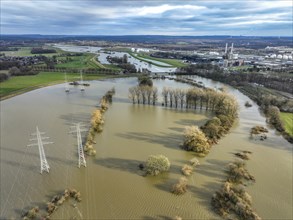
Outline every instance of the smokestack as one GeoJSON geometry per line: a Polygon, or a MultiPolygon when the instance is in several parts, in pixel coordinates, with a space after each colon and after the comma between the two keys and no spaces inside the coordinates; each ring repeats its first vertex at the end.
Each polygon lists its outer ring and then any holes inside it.
{"type": "Polygon", "coordinates": [[[232,42],[231,49],[231,54],[233,54],[233,44],[232,42]]]}
{"type": "Polygon", "coordinates": [[[227,53],[228,43],[226,43],[225,52],[226,55],[227,53]]]}

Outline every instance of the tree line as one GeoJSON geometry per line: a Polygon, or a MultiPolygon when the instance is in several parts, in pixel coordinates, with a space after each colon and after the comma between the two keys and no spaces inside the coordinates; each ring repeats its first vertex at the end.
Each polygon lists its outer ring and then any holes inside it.
{"type": "Polygon", "coordinates": [[[286,92],[292,93],[293,81],[291,76],[285,75],[281,77],[277,75],[257,73],[256,72],[252,73],[248,72],[235,72],[231,73],[229,72],[225,72],[217,66],[209,64],[193,64],[185,67],[181,67],[177,69],[177,75],[185,74],[192,75],[196,75],[211,79],[235,86],[243,86],[249,83],[256,83],[264,86],[270,88],[275,89],[286,92]]]}
{"type": "MultiPolygon", "coordinates": [[[[78,73],[81,71],[79,70],[81,69],[77,68],[59,67],[49,68],[45,66],[33,66],[33,69],[36,70],[50,72],[65,72],[78,73]]],[[[111,69],[103,69],[89,68],[85,68],[87,69],[83,69],[83,73],[88,74],[98,74],[105,73],[110,74],[114,74],[118,71],[111,69]]]]}
{"type": "Polygon", "coordinates": [[[164,87],[162,93],[164,106],[168,106],[172,108],[184,108],[191,109],[189,108],[197,109],[197,108],[201,109],[210,110],[217,113],[222,114],[228,115],[228,114],[232,116],[237,115],[237,103],[234,97],[224,92],[216,91],[212,89],[195,88],[195,87],[188,89],[178,89],[168,88],[164,87]]]}
{"type": "Polygon", "coordinates": [[[136,86],[129,88],[129,98],[132,102],[134,104],[141,104],[156,105],[156,103],[158,99],[158,90],[156,87],[148,86],[142,85],[144,86],[136,86]]]}
{"type": "Polygon", "coordinates": [[[32,48],[31,53],[33,54],[37,54],[52,53],[56,53],[56,50],[54,49],[38,48],[32,48]]]}

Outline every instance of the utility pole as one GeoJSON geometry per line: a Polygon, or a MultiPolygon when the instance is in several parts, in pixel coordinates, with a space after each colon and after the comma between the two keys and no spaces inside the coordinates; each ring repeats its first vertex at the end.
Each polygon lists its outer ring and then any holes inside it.
{"type": "Polygon", "coordinates": [[[80,74],[81,82],[80,83],[81,87],[80,90],[83,91],[85,90],[84,85],[83,78],[83,74],[81,69],[80,74]]]}
{"type": "Polygon", "coordinates": [[[82,143],[81,132],[86,131],[88,131],[84,128],[81,128],[82,125],[80,123],[76,123],[76,125],[75,126],[71,126],[75,128],[75,130],[70,132],[71,133],[75,133],[75,131],[77,136],[78,158],[78,167],[80,168],[81,165],[85,167],[86,167],[86,162],[85,158],[84,151],[82,143]]]}
{"type": "Polygon", "coordinates": [[[65,92],[69,93],[67,92],[71,91],[69,89],[67,78],[67,75],[65,71],[65,92]]]}
{"type": "Polygon", "coordinates": [[[43,171],[46,171],[48,174],[50,168],[48,162],[47,162],[45,154],[43,145],[47,144],[51,144],[54,142],[43,142],[43,140],[48,139],[50,138],[48,137],[42,137],[41,135],[45,134],[44,132],[40,132],[37,125],[36,129],[36,133],[30,134],[37,137],[29,140],[32,141],[37,141],[37,143],[33,144],[27,145],[28,147],[31,146],[38,146],[40,157],[40,162],[41,168],[40,173],[42,174],[43,171]]]}

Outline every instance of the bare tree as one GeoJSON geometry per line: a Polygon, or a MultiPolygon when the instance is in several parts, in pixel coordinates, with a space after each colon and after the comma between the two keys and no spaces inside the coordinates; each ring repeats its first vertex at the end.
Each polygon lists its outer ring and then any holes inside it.
{"type": "Polygon", "coordinates": [[[155,105],[157,100],[158,100],[158,89],[155,87],[153,87],[152,92],[152,99],[153,105],[155,105]]]}
{"type": "Polygon", "coordinates": [[[136,94],[137,103],[140,104],[141,100],[141,91],[139,87],[140,86],[136,86],[135,88],[134,86],[135,96],[136,94]]]}
{"type": "Polygon", "coordinates": [[[173,93],[175,108],[179,107],[178,106],[179,100],[180,99],[179,95],[180,93],[180,89],[175,89],[174,91],[173,89],[173,93]]]}
{"type": "Polygon", "coordinates": [[[147,86],[139,86],[139,88],[141,92],[142,99],[142,103],[145,104],[147,99],[147,86]]]}
{"type": "Polygon", "coordinates": [[[164,98],[164,104],[167,108],[168,102],[169,89],[165,87],[164,86],[162,93],[162,94],[164,98]]]}
{"type": "Polygon", "coordinates": [[[173,107],[174,91],[173,89],[169,89],[169,97],[170,107],[173,107]]]}
{"type": "Polygon", "coordinates": [[[129,88],[129,97],[128,95],[129,99],[133,100],[132,101],[134,105],[135,103],[136,93],[135,88],[136,87],[133,87],[129,88]]]}
{"type": "Polygon", "coordinates": [[[152,95],[153,91],[153,88],[149,86],[146,86],[146,91],[147,101],[150,106],[151,103],[152,95]]]}
{"type": "Polygon", "coordinates": [[[179,96],[180,104],[181,108],[183,108],[184,102],[185,92],[186,94],[185,90],[181,89],[179,91],[179,96]]]}

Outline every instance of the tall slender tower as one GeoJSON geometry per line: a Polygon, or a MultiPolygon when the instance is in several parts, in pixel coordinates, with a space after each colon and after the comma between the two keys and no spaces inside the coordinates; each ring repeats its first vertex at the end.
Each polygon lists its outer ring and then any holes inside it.
{"type": "Polygon", "coordinates": [[[40,162],[41,168],[40,173],[42,174],[43,171],[45,171],[49,173],[49,169],[50,169],[48,162],[47,162],[45,154],[43,145],[47,144],[51,144],[54,142],[43,142],[43,140],[48,139],[50,138],[48,137],[43,137],[40,135],[45,134],[44,132],[40,132],[37,125],[36,129],[36,133],[31,134],[34,136],[36,136],[37,137],[29,140],[32,141],[37,141],[37,143],[28,145],[26,146],[38,146],[40,157],[40,162]]]}
{"type": "Polygon", "coordinates": [[[226,43],[225,52],[225,56],[227,54],[228,50],[228,43],[226,43]]]}
{"type": "Polygon", "coordinates": [[[76,129],[70,132],[71,133],[75,133],[76,131],[77,138],[77,142],[78,158],[78,167],[80,168],[81,165],[85,167],[86,167],[86,162],[85,158],[84,151],[82,143],[81,133],[82,131],[86,131],[86,129],[82,128],[81,127],[80,123],[76,123],[76,125],[75,126],[71,126],[75,128],[76,129]]]}
{"type": "Polygon", "coordinates": [[[69,88],[67,80],[67,75],[65,71],[65,92],[69,93],[68,92],[70,91],[69,88]]]}
{"type": "Polygon", "coordinates": [[[234,44],[232,42],[231,47],[231,56],[233,53],[233,46],[234,44]]]}
{"type": "Polygon", "coordinates": [[[84,86],[83,83],[84,85],[83,78],[83,74],[81,69],[80,74],[81,82],[80,83],[81,85],[80,90],[83,91],[85,90],[84,86]]]}

